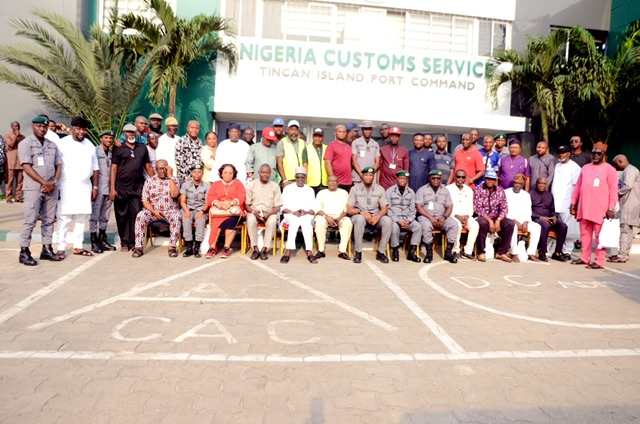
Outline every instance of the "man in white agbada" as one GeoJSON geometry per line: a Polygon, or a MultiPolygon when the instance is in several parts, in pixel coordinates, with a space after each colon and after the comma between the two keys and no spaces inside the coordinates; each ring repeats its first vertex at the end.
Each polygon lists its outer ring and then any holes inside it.
{"type": "Polygon", "coordinates": [[[60,197],[57,207],[58,230],[57,243],[59,257],[64,258],[66,246],[66,241],[69,224],[73,222],[74,226],[72,240],[74,255],[93,256],[90,251],[83,249],[84,231],[86,218],[92,214],[92,203],[96,198],[98,193],[99,167],[94,146],[86,137],[89,122],[78,115],[71,122],[70,135],[59,140],[56,144],[60,152],[62,160],[62,173],[58,185],[60,189],[60,197]]]}
{"type": "MultiPolygon", "coordinates": [[[[235,123],[230,123],[228,131],[229,138],[218,143],[214,165],[212,169],[218,169],[225,164],[233,164],[237,171],[237,178],[245,187],[247,183],[246,167],[245,163],[250,146],[240,138],[240,126],[235,123]]],[[[211,172],[210,177],[211,182],[221,180],[217,172],[211,172]]]]}
{"type": "Polygon", "coordinates": [[[566,239],[561,252],[569,255],[573,252],[575,240],[580,240],[580,232],[579,225],[574,216],[570,214],[571,197],[575,186],[580,175],[581,168],[577,163],[570,159],[571,153],[571,147],[564,145],[559,147],[557,152],[558,162],[555,166],[553,183],[551,187],[551,192],[553,196],[555,211],[559,214],[561,221],[565,223],[568,227],[566,239]]]}
{"type": "Polygon", "coordinates": [[[474,212],[473,199],[474,194],[472,189],[465,183],[466,179],[466,170],[460,169],[455,172],[454,184],[449,184],[446,187],[450,194],[453,204],[451,216],[458,224],[459,232],[453,249],[453,253],[460,253],[461,257],[471,260],[475,260],[473,255],[475,244],[479,230],[479,224],[473,216],[474,212]],[[468,230],[467,241],[465,245],[464,250],[460,252],[460,239],[462,227],[468,230]]]}
{"type": "MultiPolygon", "coordinates": [[[[176,144],[179,139],[176,135],[178,128],[178,123],[177,119],[173,117],[170,117],[165,120],[166,133],[159,137],[157,146],[155,150],[155,160],[165,160],[170,167],[175,170],[176,166],[175,154],[176,152],[176,144]]],[[[155,163],[151,165],[154,169],[155,163]]]]}
{"type": "Polygon", "coordinates": [[[288,223],[288,232],[285,252],[281,259],[280,263],[288,263],[290,258],[291,251],[296,249],[295,241],[297,236],[298,228],[301,228],[304,240],[307,257],[310,263],[317,263],[317,259],[312,253],[313,222],[315,213],[317,209],[314,190],[306,184],[307,169],[303,167],[297,167],[295,170],[295,184],[290,184],[285,187],[282,193],[282,212],[284,216],[283,225],[288,223]]]}
{"type": "Polygon", "coordinates": [[[532,203],[530,194],[523,190],[525,184],[526,178],[523,174],[516,174],[513,181],[513,187],[505,190],[508,208],[507,218],[512,219],[515,224],[514,230],[511,242],[511,257],[514,263],[520,261],[517,254],[518,232],[529,233],[529,246],[527,250],[528,259],[535,262],[540,262],[536,254],[541,232],[541,226],[532,220],[532,203]]]}

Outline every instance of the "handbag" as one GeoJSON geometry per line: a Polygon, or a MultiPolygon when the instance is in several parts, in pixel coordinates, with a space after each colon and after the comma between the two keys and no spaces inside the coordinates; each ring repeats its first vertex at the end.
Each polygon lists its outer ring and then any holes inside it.
{"type": "Polygon", "coordinates": [[[605,219],[601,228],[601,230],[598,236],[598,248],[619,248],[620,232],[620,219],[605,219]]]}
{"type": "Polygon", "coordinates": [[[237,216],[241,215],[241,210],[239,206],[233,206],[227,210],[216,208],[218,207],[212,206],[211,206],[209,210],[209,212],[210,216],[214,217],[237,216]]]}

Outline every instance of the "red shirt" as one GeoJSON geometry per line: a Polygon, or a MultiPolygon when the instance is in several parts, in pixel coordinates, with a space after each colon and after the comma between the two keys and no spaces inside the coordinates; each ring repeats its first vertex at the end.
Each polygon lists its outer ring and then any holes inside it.
{"type": "Polygon", "coordinates": [[[352,149],[350,145],[346,143],[341,143],[337,140],[333,140],[328,146],[324,156],[325,160],[330,161],[333,170],[333,174],[339,178],[339,185],[350,185],[353,183],[352,178],[352,169],[351,164],[352,154],[352,149]]]}
{"type": "MultiPolygon", "coordinates": [[[[476,149],[474,148],[468,152],[461,148],[454,156],[455,168],[455,173],[458,170],[464,170],[466,173],[466,179],[467,181],[474,177],[481,169],[484,173],[485,168],[482,154],[476,149]]],[[[471,184],[470,187],[474,188],[475,184],[471,184]]]]}
{"type": "Polygon", "coordinates": [[[396,183],[396,172],[403,170],[409,171],[409,153],[407,149],[399,145],[394,149],[390,144],[380,148],[381,162],[379,179],[379,183],[385,190],[392,186],[396,183]]]}

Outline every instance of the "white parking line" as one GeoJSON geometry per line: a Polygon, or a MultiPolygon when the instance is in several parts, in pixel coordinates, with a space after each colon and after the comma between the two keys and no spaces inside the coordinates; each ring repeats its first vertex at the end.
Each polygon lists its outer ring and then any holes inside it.
{"type": "Polygon", "coordinates": [[[133,296],[129,297],[124,297],[119,300],[126,301],[159,302],[180,302],[203,303],[310,303],[329,303],[328,301],[319,299],[286,299],[264,298],[222,298],[170,297],[148,297],[133,296]]]}
{"type": "Polygon", "coordinates": [[[369,261],[364,262],[376,275],[411,311],[417,317],[422,321],[425,325],[445,346],[452,353],[463,353],[464,349],[432,318],[398,285],[379,268],[369,261]]]}
{"type": "Polygon", "coordinates": [[[37,291],[0,314],[0,324],[5,322],[39,300],[51,293],[95,264],[110,254],[110,252],[101,255],[97,255],[93,258],[46,286],[37,291]]]}

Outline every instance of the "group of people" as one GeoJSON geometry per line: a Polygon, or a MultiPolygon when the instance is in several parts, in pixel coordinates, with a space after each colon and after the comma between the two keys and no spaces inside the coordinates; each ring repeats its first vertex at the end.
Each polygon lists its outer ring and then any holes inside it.
{"type": "Polygon", "coordinates": [[[596,247],[595,261],[591,260],[592,237],[597,237],[605,217],[612,218],[619,200],[622,236],[620,250],[610,261],[627,262],[634,228],[640,224],[640,175],[622,154],[612,160],[622,175],[619,183],[616,170],[604,160],[607,145],[597,142],[590,153],[583,151],[580,137],[571,137],[571,146],[559,146],[555,158],[544,141],[537,144],[535,155],[524,159],[520,140],[502,134],[486,135],[481,142],[476,128],[462,135],[461,146],[449,154],[445,135],[414,134],[412,151],[400,146],[401,128],[382,124],[379,141],[373,138],[373,122],[335,126],[334,140],[326,145],[322,128],[315,129],[308,144],[302,136],[298,122],[276,118],[254,143],[255,132],[232,122],[227,129],[228,139],[218,142],[217,133],[209,132],[202,143],[198,121],[189,121],[185,136],[177,136],[178,121],[173,116],[164,120],[166,134],[161,131],[163,117],[156,113],[125,125],[118,141],[109,128],[100,133],[100,145],[94,147],[86,137],[89,122],[81,117],[72,119],[68,137],[52,141],[47,132],[48,118],[40,115],[32,120],[33,134],[18,144],[19,163],[25,175],[25,220],[21,240],[20,263],[36,265],[28,247],[38,215],[42,218],[43,248],[40,259],[64,260],[68,225],[73,222],[73,254],[87,256],[116,248],[106,240],[106,227],[113,204],[122,250],[140,258],[148,225],[161,220],[170,228],[169,256],[176,258],[178,241],[182,236],[186,245],[184,256],[229,258],[237,229],[246,224],[253,260],[267,260],[278,225],[288,233],[282,263],[289,262],[300,229],[307,258],[311,264],[324,257],[327,233],[339,235],[338,257],[361,263],[363,239],[375,236],[377,244],[376,259],[383,263],[400,261],[401,238],[406,238],[407,261],[430,263],[433,259],[433,246],[439,236],[446,237],[444,259],[456,264],[459,257],[486,262],[487,243],[497,242],[494,257],[506,262],[547,261],[548,236],[557,239],[551,259],[569,261],[575,244],[582,242],[582,257],[571,262],[597,269],[604,266],[604,249],[596,247]],[[85,217],[90,216],[91,251],[82,248],[85,217]],[[58,218],[58,250],[50,248],[54,217],[58,218]],[[264,242],[259,247],[258,230],[264,229],[264,242]],[[313,232],[318,240],[317,252],[313,252],[313,232]],[[353,238],[353,259],[348,246],[353,238]]]}

